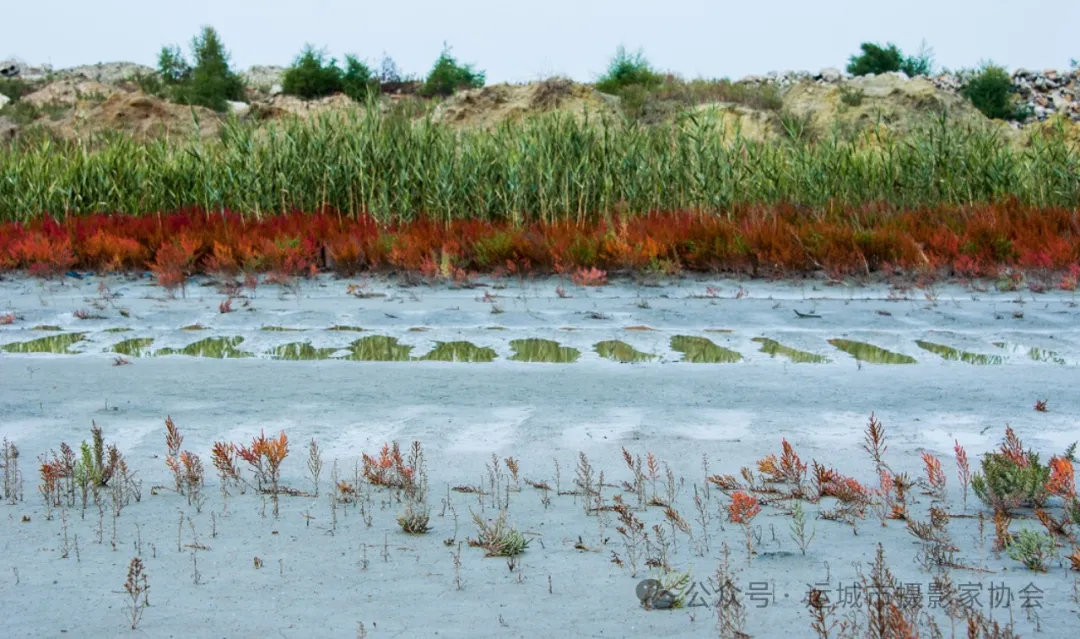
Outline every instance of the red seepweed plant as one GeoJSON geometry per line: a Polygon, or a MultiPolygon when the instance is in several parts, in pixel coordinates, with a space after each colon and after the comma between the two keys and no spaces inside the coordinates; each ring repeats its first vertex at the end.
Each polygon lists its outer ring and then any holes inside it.
{"type": "Polygon", "coordinates": [[[1055,456],[1051,458],[1049,463],[1050,469],[1050,476],[1046,485],[1047,490],[1052,494],[1069,499],[1075,497],[1076,493],[1075,487],[1074,470],[1072,462],[1066,457],[1055,456]]]}
{"type": "Polygon", "coordinates": [[[787,440],[782,439],[782,456],[778,459],[775,454],[771,454],[757,462],[759,471],[766,476],[766,480],[771,482],[792,484],[798,489],[802,484],[806,476],[808,465],[802,461],[787,440]]]}
{"type": "Polygon", "coordinates": [[[183,494],[183,479],[181,465],[179,457],[183,439],[171,417],[168,415],[165,421],[166,429],[166,441],[168,452],[166,458],[166,464],[173,473],[175,482],[175,490],[179,493],[183,494]]]}
{"type": "Polygon", "coordinates": [[[941,500],[945,498],[946,492],[946,477],[939,460],[934,456],[928,452],[923,451],[922,457],[925,467],[929,489],[928,494],[932,495],[935,499],[941,500]]]}
{"type": "Polygon", "coordinates": [[[413,481],[415,469],[407,465],[400,451],[399,445],[396,441],[391,444],[384,444],[377,458],[362,453],[363,471],[363,476],[369,483],[380,486],[407,489],[413,481]]]}
{"type": "Polygon", "coordinates": [[[255,475],[259,492],[269,492],[272,496],[275,518],[279,513],[279,503],[278,496],[280,492],[279,482],[281,465],[288,454],[288,438],[282,430],[277,437],[266,438],[264,431],[260,431],[260,435],[254,438],[250,447],[236,447],[236,453],[238,457],[248,463],[255,475]]]}

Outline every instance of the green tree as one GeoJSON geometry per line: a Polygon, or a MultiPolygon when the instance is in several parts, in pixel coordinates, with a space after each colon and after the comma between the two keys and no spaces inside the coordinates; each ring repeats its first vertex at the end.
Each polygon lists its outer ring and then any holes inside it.
{"type": "Polygon", "coordinates": [[[444,48],[420,90],[420,94],[427,97],[440,96],[448,96],[461,89],[480,88],[485,85],[485,73],[474,69],[472,64],[460,64],[450,53],[450,47],[444,43],[444,48]]]}
{"type": "Polygon", "coordinates": [[[644,89],[654,88],[662,83],[663,79],[662,75],[655,71],[645,57],[641,49],[630,55],[621,44],[619,45],[614,56],[609,63],[607,73],[600,77],[595,86],[598,91],[611,94],[618,94],[629,87],[640,87],[644,89]]]}
{"type": "Polygon", "coordinates": [[[333,57],[326,61],[324,51],[314,49],[311,45],[307,45],[291,66],[284,72],[282,80],[282,89],[285,94],[293,95],[306,99],[312,99],[326,96],[342,91],[342,72],[333,57]]]}
{"type": "Polygon", "coordinates": [[[379,93],[379,82],[372,70],[365,64],[353,55],[346,55],[346,63],[344,72],[342,76],[342,91],[353,100],[362,101],[370,95],[379,93]]]}
{"type": "Polygon", "coordinates": [[[979,69],[971,78],[967,80],[962,88],[962,94],[970,100],[974,106],[989,118],[1006,120],[1013,119],[1023,119],[1027,113],[1018,108],[1013,98],[1013,89],[1011,77],[1005,68],[990,62],[984,62],[979,69]]]}
{"type": "Polygon", "coordinates": [[[189,65],[176,46],[163,48],[159,56],[159,73],[166,84],[171,86],[172,99],[178,103],[208,107],[217,111],[225,111],[228,101],[241,101],[244,96],[244,80],[229,68],[229,55],[216,31],[207,25],[192,41],[193,65],[189,65]]]}
{"type": "Polygon", "coordinates": [[[905,58],[901,65],[901,70],[910,77],[923,76],[928,76],[933,74],[934,70],[934,60],[933,49],[928,46],[924,41],[921,45],[918,53],[914,55],[905,58]]]}
{"type": "Polygon", "coordinates": [[[860,45],[862,53],[858,55],[852,55],[847,66],[847,71],[855,76],[900,71],[904,62],[904,56],[896,44],[888,43],[883,47],[874,43],[865,42],[860,45]]]}

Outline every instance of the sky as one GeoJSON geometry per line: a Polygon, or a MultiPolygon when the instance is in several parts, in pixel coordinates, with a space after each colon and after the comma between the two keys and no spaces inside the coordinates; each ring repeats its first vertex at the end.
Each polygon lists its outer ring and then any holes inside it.
{"type": "Polygon", "coordinates": [[[773,71],[842,68],[863,41],[896,43],[905,53],[915,53],[923,41],[932,47],[937,65],[955,69],[974,66],[988,59],[1012,69],[1068,68],[1071,58],[1080,58],[1080,3],[1076,0],[1009,2],[994,0],[912,0],[894,3],[842,0],[743,2],[716,0],[550,0],[532,3],[515,0],[415,0],[408,2],[241,0],[186,0],[180,3],[151,0],[14,0],[5,7],[0,57],[14,56],[30,64],[50,63],[57,69],[96,62],[129,61],[154,66],[162,45],[179,44],[187,56],[192,38],[204,24],[217,29],[239,71],[257,64],[286,66],[308,42],[341,59],[348,53],[376,64],[387,53],[405,74],[426,74],[447,42],[456,58],[486,72],[488,83],[529,81],[557,74],[589,82],[601,75],[620,43],[630,51],[641,49],[655,68],[688,77],[739,77],[773,71]]]}

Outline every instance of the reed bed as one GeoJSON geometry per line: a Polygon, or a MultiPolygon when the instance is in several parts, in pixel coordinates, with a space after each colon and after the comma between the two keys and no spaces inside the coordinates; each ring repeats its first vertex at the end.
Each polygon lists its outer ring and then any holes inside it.
{"type": "Polygon", "coordinates": [[[196,208],[209,212],[234,211],[255,218],[296,211],[331,211],[356,219],[364,215],[383,225],[419,220],[507,222],[516,225],[568,221],[578,224],[609,218],[613,212],[632,214],[690,210],[731,219],[738,207],[789,204],[818,217],[872,203],[896,211],[1017,201],[1026,206],[1076,208],[1080,202],[1080,152],[1064,135],[1037,135],[1023,149],[1009,143],[989,125],[959,123],[944,114],[921,123],[903,135],[869,133],[849,139],[821,135],[815,141],[758,142],[721,127],[715,120],[685,117],[673,123],[645,126],[628,120],[595,118],[582,121],[557,113],[504,124],[493,130],[463,131],[426,119],[417,121],[383,115],[372,105],[308,120],[292,119],[262,125],[228,122],[217,138],[204,141],[174,136],[141,143],[118,135],[67,141],[35,136],[0,149],[0,221],[30,221],[47,213],[57,217],[116,212],[138,216],[196,208]]]}

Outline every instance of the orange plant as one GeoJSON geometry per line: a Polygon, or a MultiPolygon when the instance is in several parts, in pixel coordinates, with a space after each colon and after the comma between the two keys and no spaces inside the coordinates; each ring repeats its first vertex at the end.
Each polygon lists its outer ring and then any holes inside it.
{"type": "Polygon", "coordinates": [[[1054,456],[1049,462],[1051,473],[1046,486],[1047,490],[1051,493],[1062,497],[1069,498],[1075,496],[1075,485],[1073,464],[1068,458],[1054,456]]]}
{"type": "Polygon", "coordinates": [[[595,266],[588,269],[579,268],[571,275],[571,279],[574,284],[584,287],[589,286],[602,286],[607,283],[607,272],[596,268],[595,266]]]}
{"type": "Polygon", "coordinates": [[[368,482],[375,485],[405,489],[409,487],[413,479],[415,469],[405,464],[399,445],[396,441],[391,444],[384,444],[378,457],[374,458],[366,454],[362,454],[363,470],[363,475],[368,482]]]}
{"type": "Polygon", "coordinates": [[[243,485],[239,467],[237,465],[237,448],[235,444],[224,442],[215,442],[212,447],[212,461],[219,475],[223,497],[227,499],[228,492],[227,488],[229,483],[233,483],[239,486],[243,485]]]}
{"type": "Polygon", "coordinates": [[[166,464],[174,474],[175,484],[175,488],[178,493],[183,493],[183,479],[181,469],[181,464],[179,458],[183,438],[169,415],[165,420],[166,432],[166,441],[168,452],[166,458],[166,464]]]}
{"type": "Polygon", "coordinates": [[[728,519],[733,523],[744,525],[749,525],[753,518],[761,512],[761,508],[756,498],[743,491],[736,491],[731,494],[732,501],[728,507],[728,519]]]}
{"type": "Polygon", "coordinates": [[[958,476],[963,492],[963,501],[964,509],[966,512],[967,499],[972,476],[966,450],[959,444],[958,440],[954,440],[954,451],[958,468],[958,476]]]}
{"type": "Polygon", "coordinates": [[[922,452],[922,458],[924,462],[927,481],[930,488],[930,494],[939,499],[943,499],[945,495],[946,485],[946,477],[939,460],[934,456],[928,452],[922,452]]]}
{"type": "Polygon", "coordinates": [[[16,321],[16,315],[13,313],[8,313],[6,314],[0,315],[0,325],[10,325],[16,321]]]}
{"type": "Polygon", "coordinates": [[[805,477],[808,466],[799,457],[787,439],[782,439],[782,455],[778,460],[775,454],[771,454],[757,462],[759,471],[767,476],[767,481],[801,485],[805,477]]]}

